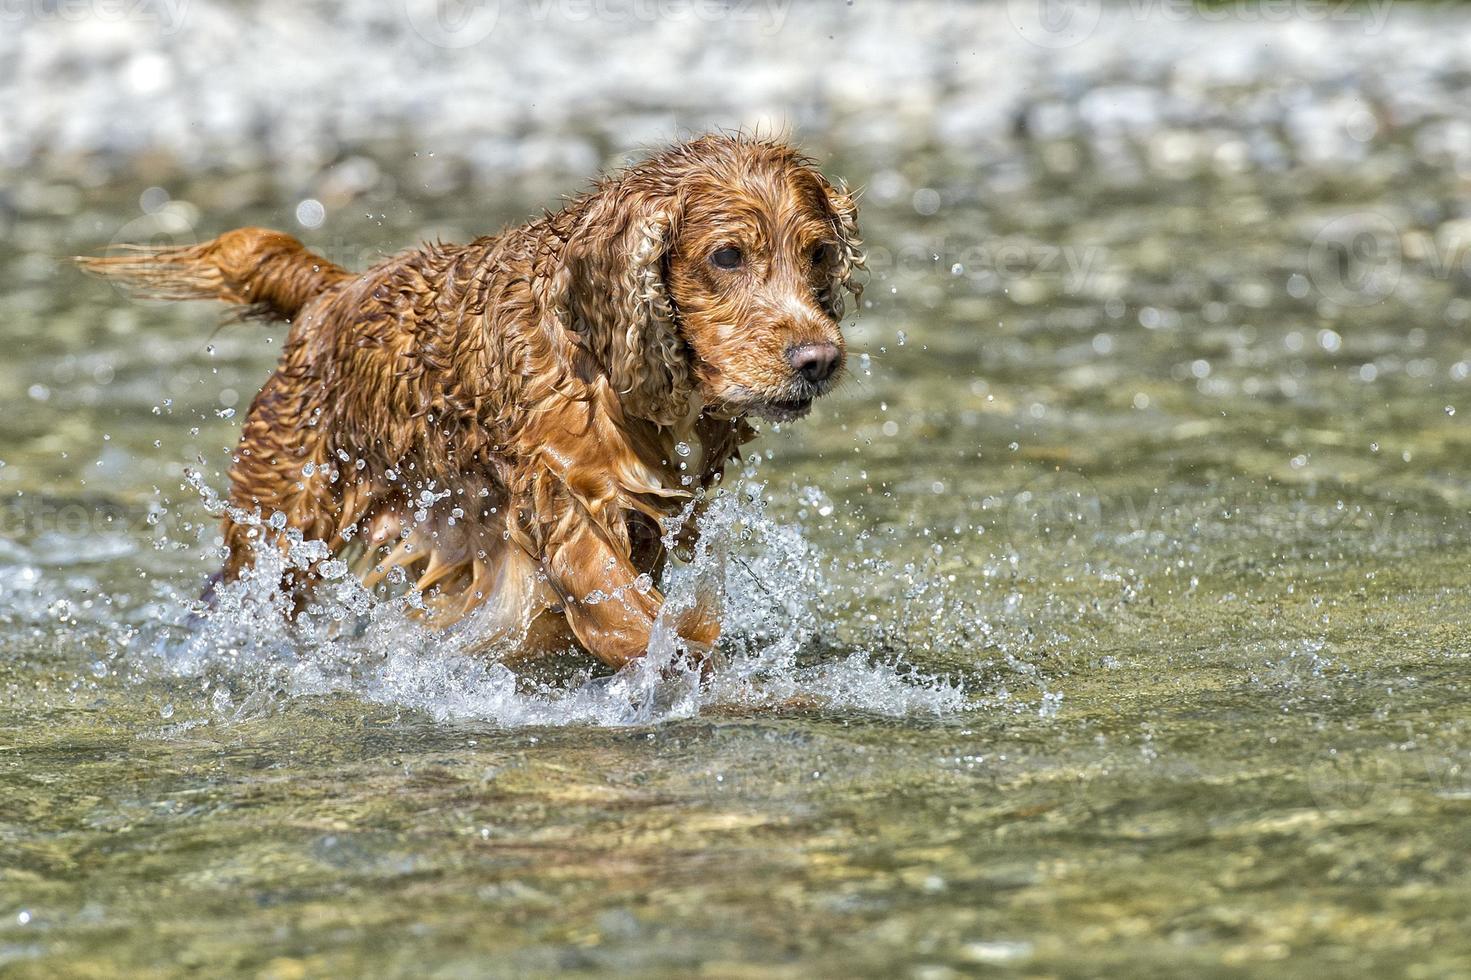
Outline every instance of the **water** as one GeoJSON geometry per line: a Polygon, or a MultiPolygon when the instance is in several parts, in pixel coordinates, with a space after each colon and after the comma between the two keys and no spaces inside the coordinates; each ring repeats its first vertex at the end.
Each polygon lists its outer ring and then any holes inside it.
{"type": "MultiPolygon", "coordinates": [[[[1464,478],[1471,351],[1463,177],[1471,160],[1463,15],[1396,10],[1376,35],[1361,22],[1148,22],[1149,51],[1107,19],[1085,43],[1051,50],[1018,43],[1005,7],[923,6],[910,20],[871,11],[820,14],[798,4],[775,37],[727,24],[723,54],[750,67],[733,92],[698,71],[686,87],[651,87],[632,52],[656,36],[675,60],[686,33],[645,26],[603,39],[598,24],[536,24],[522,59],[534,71],[553,35],[608,45],[612,114],[574,104],[579,82],[543,71],[545,118],[533,134],[484,142],[510,97],[470,68],[475,53],[395,47],[392,59],[442,58],[445,75],[418,77],[396,60],[405,140],[364,144],[371,111],[322,131],[317,101],[285,98],[288,139],[232,145],[221,128],[169,143],[201,101],[138,117],[174,158],[130,156],[87,59],[67,140],[44,140],[53,103],[39,92],[4,138],[0,318],[12,352],[0,365],[0,963],[8,975],[151,973],[734,976],[1171,975],[1466,975],[1471,744],[1464,706],[1471,494],[1464,478]],[[850,55],[832,89],[788,118],[834,171],[865,187],[862,218],[874,275],[851,336],[851,379],[807,420],[765,433],[713,519],[730,599],[724,664],[705,688],[680,670],[636,669],[615,678],[574,657],[517,674],[417,628],[399,601],[341,590],[295,627],[247,581],[201,622],[189,618],[215,558],[211,507],[242,411],[275,360],[279,328],[217,325],[211,308],[133,303],[55,261],[120,239],[181,238],[253,222],[286,228],[350,266],[428,236],[459,240],[522,218],[649,133],[744,119],[823,68],[790,54],[829,35],[850,55]],[[431,98],[437,78],[459,79],[476,98],[431,98]]],[[[280,21],[201,6],[183,35],[154,40],[222,56],[220,84],[250,107],[301,81],[249,71],[212,42],[280,21]]],[[[335,78],[381,24],[310,24],[349,39],[317,69],[335,78]]],[[[26,44],[72,51],[77,39],[55,24],[26,44]]],[[[371,77],[364,106],[392,102],[371,77]]]]}

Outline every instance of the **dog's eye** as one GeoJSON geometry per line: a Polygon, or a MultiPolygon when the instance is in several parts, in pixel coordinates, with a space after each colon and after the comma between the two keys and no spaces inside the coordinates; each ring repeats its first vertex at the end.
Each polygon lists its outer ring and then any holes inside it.
{"type": "Polygon", "coordinates": [[[711,262],[717,267],[722,269],[731,270],[740,266],[743,257],[740,249],[733,246],[725,246],[713,252],[710,257],[711,262]]]}
{"type": "Polygon", "coordinates": [[[827,264],[832,257],[833,251],[830,245],[825,242],[814,247],[811,254],[811,263],[815,266],[821,266],[827,264]]]}

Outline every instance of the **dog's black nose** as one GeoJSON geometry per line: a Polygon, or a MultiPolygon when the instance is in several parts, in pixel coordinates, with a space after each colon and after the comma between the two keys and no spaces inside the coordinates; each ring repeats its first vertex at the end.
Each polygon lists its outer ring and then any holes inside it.
{"type": "Polygon", "coordinates": [[[789,357],[794,370],[809,382],[815,384],[827,379],[834,373],[841,359],[841,354],[837,346],[831,343],[814,343],[796,347],[789,351],[789,357]]]}

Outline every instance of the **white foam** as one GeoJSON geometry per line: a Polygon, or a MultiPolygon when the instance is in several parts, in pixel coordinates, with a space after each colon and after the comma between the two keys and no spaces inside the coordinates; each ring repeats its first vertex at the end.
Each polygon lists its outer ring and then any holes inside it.
{"type": "Polygon", "coordinates": [[[793,705],[894,716],[946,714],[964,710],[975,702],[961,683],[875,656],[866,649],[834,650],[824,640],[825,604],[839,589],[824,580],[821,558],[796,527],[779,524],[766,515],[760,486],[743,484],[719,494],[702,519],[701,543],[691,563],[674,568],[666,582],[666,603],[645,656],[613,676],[595,676],[592,667],[561,683],[531,684],[491,655],[465,653],[460,631],[432,632],[414,618],[415,595],[388,598],[370,593],[349,576],[324,584],[310,609],[293,621],[289,602],[276,587],[283,573],[321,555],[320,545],[303,541],[290,556],[269,555],[240,580],[217,588],[213,608],[180,608],[155,644],[154,667],[176,677],[197,679],[217,710],[233,717],[257,714],[282,697],[342,693],[422,712],[437,720],[472,719],[508,726],[582,724],[612,726],[648,725],[720,708],[758,711],[793,705]],[[720,660],[704,679],[667,623],[714,581],[726,594],[720,660]]]}

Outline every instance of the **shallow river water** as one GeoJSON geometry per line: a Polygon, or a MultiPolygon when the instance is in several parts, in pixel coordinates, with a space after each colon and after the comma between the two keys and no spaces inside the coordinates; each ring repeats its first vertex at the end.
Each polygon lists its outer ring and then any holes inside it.
{"type": "MultiPolygon", "coordinates": [[[[248,593],[196,622],[191,603],[216,562],[210,510],[242,412],[271,367],[283,331],[259,324],[218,327],[215,309],[131,302],[60,261],[115,241],[191,239],[250,222],[285,228],[353,267],[429,236],[459,241],[518,220],[579,185],[574,169],[436,182],[419,144],[379,144],[304,180],[265,167],[154,165],[132,174],[17,173],[0,196],[0,337],[0,949],[5,975],[544,975],[560,971],[654,976],[1255,975],[1467,975],[1471,970],[1471,729],[1467,717],[1471,305],[1465,175],[1471,173],[1466,52],[1414,71],[1413,93],[1359,48],[1352,72],[1302,81],[1250,66],[1204,82],[1163,65],[1066,70],[975,145],[872,142],[852,123],[800,132],[832,171],[861,184],[872,279],[850,332],[850,380],[806,420],[764,433],[746,473],[730,480],[712,537],[728,554],[727,662],[704,690],[642,670],[610,678],[573,659],[524,674],[450,654],[392,603],[344,593],[334,611],[367,624],[350,640],[288,627],[265,595],[248,593]],[[1207,87],[1228,115],[1199,114],[1207,87]]],[[[1405,51],[1447,33],[1432,20],[1404,28],[1405,51]]],[[[949,133],[965,143],[965,99],[949,133]]]]}

